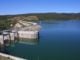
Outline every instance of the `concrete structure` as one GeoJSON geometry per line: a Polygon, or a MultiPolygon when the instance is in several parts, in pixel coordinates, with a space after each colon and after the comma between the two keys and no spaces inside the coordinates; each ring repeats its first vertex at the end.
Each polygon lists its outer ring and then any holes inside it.
{"type": "Polygon", "coordinates": [[[15,40],[15,36],[14,33],[11,32],[10,35],[10,40],[14,40],[13,41],[15,40]]]}
{"type": "Polygon", "coordinates": [[[40,27],[41,26],[36,23],[32,22],[28,22],[20,20],[20,21],[17,22],[11,29],[2,31],[2,34],[0,36],[0,43],[3,45],[5,41],[9,41],[10,44],[10,41],[14,41],[16,37],[17,38],[21,38],[32,39],[37,39],[39,34],[40,27]]]}
{"type": "MultiPolygon", "coordinates": [[[[29,44],[31,43],[31,44],[35,44],[34,41],[35,43],[35,39],[37,39],[39,34],[40,25],[39,25],[36,23],[23,21],[22,22],[21,20],[17,22],[11,29],[2,31],[2,34],[0,36],[0,44],[4,46],[4,45],[6,42],[11,43],[11,41],[14,41],[16,37],[17,38],[22,38],[26,40],[27,39],[29,40],[27,40],[29,44]],[[29,39],[34,39],[30,41],[29,39]],[[32,43],[30,42],[34,42],[32,43]]],[[[16,57],[9,55],[1,53],[0,52],[0,57],[5,58],[7,59],[8,57],[8,60],[10,59],[11,60],[26,60],[28,59],[24,59],[16,57]]],[[[12,26],[12,25],[11,24],[11,26],[12,26]]],[[[37,42],[37,41],[36,40],[36,42],[37,42]]],[[[0,59],[1,59],[2,58],[0,58],[0,59]]]]}
{"type": "Polygon", "coordinates": [[[38,23],[24,21],[20,20],[21,21],[18,21],[15,25],[12,30],[19,32],[18,33],[18,37],[21,38],[23,38],[34,39],[38,38],[38,33],[40,29],[40,25],[36,24],[38,23]]]}
{"type": "Polygon", "coordinates": [[[19,38],[23,38],[34,39],[38,38],[38,31],[18,31],[19,37],[19,38]]]}
{"type": "Polygon", "coordinates": [[[25,59],[13,56],[2,53],[0,53],[0,60],[28,60],[26,59],[25,59]]]}
{"type": "Polygon", "coordinates": [[[3,35],[0,35],[0,44],[3,45],[4,44],[3,35]]]}

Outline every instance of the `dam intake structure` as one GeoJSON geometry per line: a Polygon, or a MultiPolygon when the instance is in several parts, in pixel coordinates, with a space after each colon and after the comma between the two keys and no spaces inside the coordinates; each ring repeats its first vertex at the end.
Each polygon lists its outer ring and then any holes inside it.
{"type": "Polygon", "coordinates": [[[11,24],[12,27],[10,29],[1,31],[0,34],[0,43],[1,45],[9,43],[11,43],[12,40],[14,43],[15,40],[24,39],[36,39],[40,36],[37,35],[39,35],[40,25],[38,25],[38,24],[34,22],[30,22],[19,20],[19,22],[18,20],[14,26],[11,24]]]}

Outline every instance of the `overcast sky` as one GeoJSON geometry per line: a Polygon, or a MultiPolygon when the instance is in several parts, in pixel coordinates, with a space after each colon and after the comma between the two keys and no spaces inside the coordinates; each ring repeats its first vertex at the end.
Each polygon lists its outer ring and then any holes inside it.
{"type": "Polygon", "coordinates": [[[46,12],[72,12],[70,13],[74,12],[77,13],[75,12],[80,12],[80,0],[0,0],[0,15],[9,14],[18,14],[31,13],[38,13],[43,12],[41,13],[46,12]]]}

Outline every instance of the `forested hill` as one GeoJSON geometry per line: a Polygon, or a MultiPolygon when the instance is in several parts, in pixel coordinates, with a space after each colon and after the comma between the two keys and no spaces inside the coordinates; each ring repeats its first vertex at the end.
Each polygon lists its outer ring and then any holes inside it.
{"type": "Polygon", "coordinates": [[[80,19],[80,13],[32,13],[30,14],[24,14],[14,15],[10,15],[0,16],[0,20],[4,20],[9,18],[18,17],[22,17],[26,18],[28,16],[37,16],[39,20],[53,20],[51,19],[55,20],[54,19],[58,20],[62,20],[75,19],[80,19]]]}
{"type": "Polygon", "coordinates": [[[26,14],[12,15],[0,15],[0,30],[6,29],[10,28],[10,24],[15,24],[16,22],[16,21],[20,20],[33,21],[47,20],[49,21],[50,20],[80,20],[80,13],[34,13],[30,14],[26,14]]]}
{"type": "Polygon", "coordinates": [[[62,20],[75,19],[80,19],[80,13],[34,13],[32,14],[24,14],[21,16],[36,16],[40,19],[38,20],[54,20],[54,19],[58,20],[62,20]]]}

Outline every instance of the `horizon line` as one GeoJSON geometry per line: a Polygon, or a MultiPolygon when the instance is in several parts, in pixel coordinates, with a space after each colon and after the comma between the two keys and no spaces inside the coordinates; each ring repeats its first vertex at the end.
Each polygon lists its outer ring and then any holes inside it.
{"type": "Polygon", "coordinates": [[[64,13],[68,14],[75,13],[76,14],[80,13],[80,12],[34,12],[30,13],[21,13],[9,14],[0,14],[0,16],[11,15],[19,15],[30,14],[37,14],[48,13],[64,13]]]}

